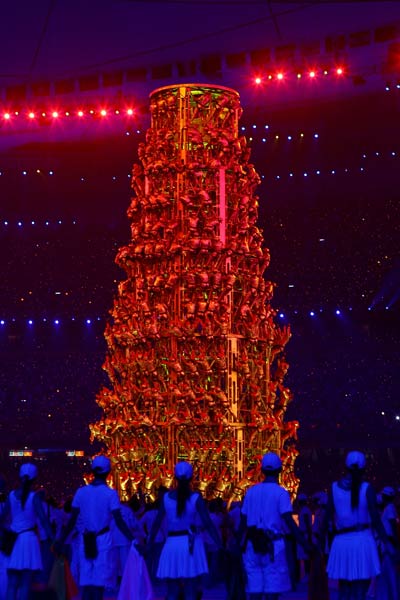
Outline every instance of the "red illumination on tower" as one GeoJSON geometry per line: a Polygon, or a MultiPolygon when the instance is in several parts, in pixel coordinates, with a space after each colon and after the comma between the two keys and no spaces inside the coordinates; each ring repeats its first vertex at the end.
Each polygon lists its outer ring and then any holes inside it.
{"type": "Polygon", "coordinates": [[[108,350],[104,366],[111,383],[97,394],[97,402],[104,410],[104,418],[90,426],[92,437],[104,443],[113,463],[115,484],[123,498],[128,498],[140,488],[151,498],[160,483],[169,484],[173,477],[173,467],[178,459],[186,458],[194,464],[196,485],[209,497],[240,499],[246,488],[258,478],[260,456],[269,449],[280,453],[283,464],[282,483],[293,492],[298,484],[294,471],[298,421],[285,422],[284,415],[293,395],[283,382],[289,366],[284,355],[284,348],[290,337],[289,327],[279,327],[275,322],[276,312],[271,305],[275,285],[264,277],[270,258],[268,249],[263,246],[263,236],[257,225],[258,199],[254,192],[261,181],[252,163],[246,139],[238,134],[238,125],[242,110],[237,92],[228,88],[187,84],[158,89],[150,95],[151,125],[138,151],[140,163],[133,166],[131,185],[134,194],[127,212],[131,229],[131,241],[119,250],[115,261],[126,272],[126,279],[120,282],[105,334],[108,350]]]}

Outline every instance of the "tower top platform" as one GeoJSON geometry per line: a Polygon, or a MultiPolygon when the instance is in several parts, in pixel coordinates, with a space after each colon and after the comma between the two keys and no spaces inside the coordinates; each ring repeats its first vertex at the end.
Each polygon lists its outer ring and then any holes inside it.
{"type": "Polygon", "coordinates": [[[154,90],[149,94],[149,99],[154,95],[159,94],[160,92],[177,90],[180,88],[187,88],[195,90],[200,88],[203,91],[211,91],[215,93],[220,92],[218,91],[231,93],[235,95],[239,98],[239,94],[235,89],[224,86],[212,84],[200,83],[178,83],[176,84],[160,87],[154,90]]]}

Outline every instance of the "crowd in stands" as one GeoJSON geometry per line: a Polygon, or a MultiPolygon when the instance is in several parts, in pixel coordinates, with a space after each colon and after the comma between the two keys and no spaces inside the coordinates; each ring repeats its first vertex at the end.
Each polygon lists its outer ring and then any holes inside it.
{"type": "MultiPolygon", "coordinates": [[[[119,230],[71,224],[37,228],[29,228],[0,231],[1,254],[8,257],[0,287],[2,300],[0,317],[6,321],[0,328],[0,402],[3,412],[1,427],[3,448],[18,446],[38,447],[57,446],[88,448],[88,424],[98,419],[99,411],[94,397],[107,378],[101,367],[107,350],[103,334],[118,282],[125,274],[113,263],[117,249],[126,240],[123,225],[119,230]]],[[[388,467],[397,466],[396,441],[400,423],[397,418],[398,358],[396,303],[386,312],[381,305],[368,312],[368,305],[379,291],[381,271],[390,268],[376,264],[372,270],[372,257],[378,246],[375,233],[372,244],[369,237],[360,235],[360,244],[347,271],[317,238],[319,234],[314,233],[310,251],[305,255],[306,243],[302,232],[295,233],[295,222],[299,216],[293,208],[291,218],[283,211],[279,219],[286,219],[284,229],[277,222],[266,227],[266,242],[276,244],[271,263],[271,279],[278,282],[273,302],[277,309],[276,321],[291,325],[293,336],[287,347],[287,356],[290,366],[287,381],[295,395],[286,418],[300,420],[299,442],[302,453],[298,461],[299,468],[306,473],[311,462],[306,458],[308,449],[347,447],[355,435],[360,446],[378,453],[382,447],[394,447],[392,458],[385,461],[388,467]],[[334,314],[337,306],[343,307],[341,315],[334,314]],[[310,309],[315,309],[315,317],[310,317],[310,309]]],[[[346,212],[350,229],[369,206],[359,206],[346,212]]],[[[386,247],[379,250],[393,262],[396,237],[387,235],[386,247]]],[[[338,236],[346,217],[343,206],[341,222],[324,220],[331,234],[338,236]]],[[[383,244],[384,232],[380,230],[378,242],[383,244]]],[[[392,206],[391,216],[395,224],[395,211],[392,206]]],[[[330,246],[338,246],[334,236],[330,246]]]]}
{"type": "MultiPolygon", "coordinates": [[[[265,276],[277,284],[272,302],[278,323],[291,325],[292,337],[287,347],[288,372],[287,383],[295,395],[286,417],[300,421],[298,470],[305,483],[318,463],[334,470],[336,461],[329,459],[355,442],[388,472],[399,469],[398,432],[399,347],[398,342],[399,246],[400,226],[397,178],[398,148],[384,124],[392,108],[377,98],[381,110],[370,120],[370,105],[344,106],[335,104],[316,112],[297,109],[291,113],[268,115],[266,110],[254,115],[246,107],[243,134],[252,140],[252,161],[263,178],[259,190],[259,224],[271,253],[271,264],[265,276]]],[[[113,263],[119,248],[128,242],[129,175],[132,163],[137,160],[137,143],[145,139],[143,134],[100,139],[95,142],[64,142],[18,150],[1,157],[0,251],[2,258],[2,276],[0,280],[0,428],[3,457],[14,447],[78,447],[91,454],[88,425],[100,416],[95,397],[107,377],[101,369],[107,350],[103,334],[119,281],[126,275],[113,263]]]]}

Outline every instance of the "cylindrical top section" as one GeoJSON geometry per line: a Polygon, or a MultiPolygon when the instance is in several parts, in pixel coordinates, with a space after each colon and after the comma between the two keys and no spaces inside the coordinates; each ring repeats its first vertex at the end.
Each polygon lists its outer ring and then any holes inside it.
{"type": "Polygon", "coordinates": [[[154,90],[150,95],[151,126],[153,130],[167,130],[171,132],[181,132],[186,130],[188,140],[192,139],[192,143],[200,143],[200,137],[207,132],[212,136],[223,130],[236,138],[238,121],[242,111],[238,92],[230,88],[212,85],[191,83],[187,84],[166,86],[154,90]]]}
{"type": "Polygon", "coordinates": [[[233,94],[239,98],[239,93],[234,89],[223,86],[217,86],[212,84],[196,83],[189,83],[185,84],[177,84],[165,86],[158,88],[154,90],[150,93],[150,100],[155,95],[163,94],[165,92],[173,92],[178,93],[179,90],[183,88],[189,89],[196,90],[200,93],[211,92],[216,93],[227,92],[233,94]]]}

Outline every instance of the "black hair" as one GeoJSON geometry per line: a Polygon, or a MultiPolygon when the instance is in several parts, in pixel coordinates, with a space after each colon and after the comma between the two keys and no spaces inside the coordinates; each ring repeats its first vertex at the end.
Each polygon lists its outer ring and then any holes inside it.
{"type": "Polygon", "coordinates": [[[190,497],[191,493],[190,484],[191,480],[184,478],[177,478],[177,508],[176,512],[177,516],[181,516],[185,509],[187,499],[190,497]]]}
{"type": "Polygon", "coordinates": [[[23,510],[31,489],[32,483],[33,481],[26,475],[24,475],[21,480],[21,503],[23,510]]]}
{"type": "Polygon", "coordinates": [[[348,470],[350,474],[351,478],[351,508],[354,509],[358,507],[359,503],[360,490],[361,484],[363,480],[364,470],[356,468],[349,468],[348,470]]]}
{"type": "Polygon", "coordinates": [[[101,479],[105,481],[107,478],[109,474],[109,471],[105,472],[102,471],[102,468],[96,467],[91,471],[96,479],[101,479]]]}
{"type": "Polygon", "coordinates": [[[70,495],[65,501],[63,506],[63,510],[68,513],[70,513],[72,510],[72,501],[73,499],[70,495]]]}
{"type": "Polygon", "coordinates": [[[272,476],[277,478],[281,472],[282,471],[282,467],[277,468],[279,469],[273,469],[275,470],[269,469],[264,469],[262,468],[261,470],[265,477],[266,476],[272,476]]]}
{"type": "Polygon", "coordinates": [[[139,511],[141,509],[142,505],[142,503],[138,496],[134,495],[128,500],[128,504],[131,509],[135,512],[139,511]]]}

